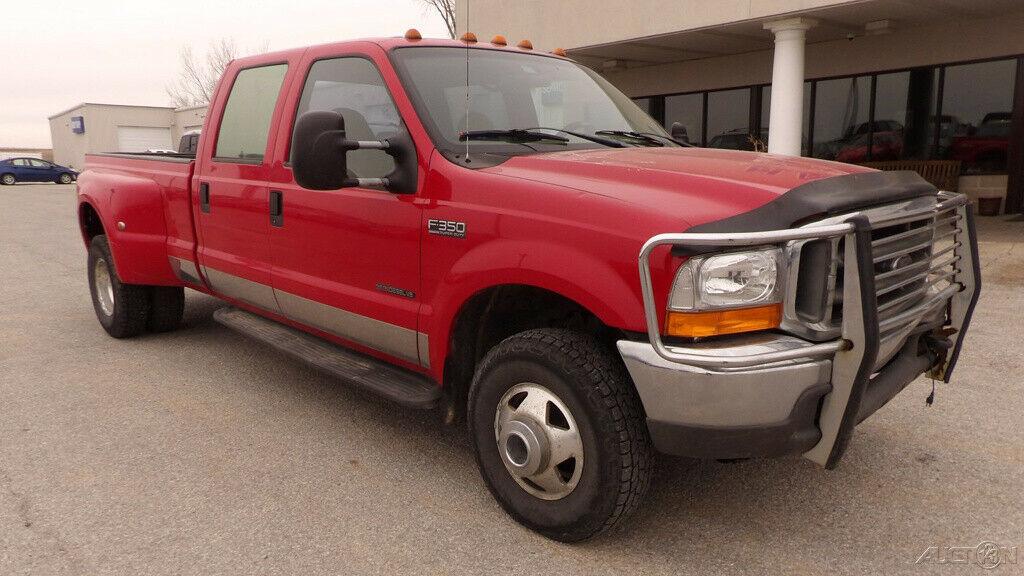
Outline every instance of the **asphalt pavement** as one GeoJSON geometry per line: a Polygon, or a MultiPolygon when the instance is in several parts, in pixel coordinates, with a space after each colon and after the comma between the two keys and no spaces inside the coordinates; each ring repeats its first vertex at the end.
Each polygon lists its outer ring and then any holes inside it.
{"type": "Polygon", "coordinates": [[[190,291],[184,327],[176,332],[118,341],[107,336],[94,317],[86,282],[85,252],[75,219],[74,185],[16,185],[0,189],[0,575],[203,574],[546,574],[1022,574],[1024,534],[1024,222],[980,217],[985,288],[953,384],[939,384],[934,406],[925,405],[932,383],[922,377],[857,429],[850,450],[837,470],[827,472],[798,457],[727,464],[661,457],[647,503],[622,529],[581,545],[556,544],[521,527],[501,512],[478,475],[464,428],[444,426],[438,414],[402,409],[349,388],[212,322],[218,300],[190,291]],[[976,545],[993,542],[1001,565],[985,571],[976,560],[976,545]]]}

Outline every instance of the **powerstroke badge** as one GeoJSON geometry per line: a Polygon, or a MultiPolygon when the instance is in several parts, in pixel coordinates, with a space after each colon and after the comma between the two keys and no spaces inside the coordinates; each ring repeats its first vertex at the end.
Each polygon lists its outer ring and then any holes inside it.
{"type": "Polygon", "coordinates": [[[396,287],[382,283],[376,283],[375,288],[379,291],[411,299],[415,297],[415,292],[396,287]]]}
{"type": "Polygon", "coordinates": [[[466,225],[464,222],[430,219],[428,222],[428,233],[441,236],[457,238],[465,238],[466,234],[466,225]]]}

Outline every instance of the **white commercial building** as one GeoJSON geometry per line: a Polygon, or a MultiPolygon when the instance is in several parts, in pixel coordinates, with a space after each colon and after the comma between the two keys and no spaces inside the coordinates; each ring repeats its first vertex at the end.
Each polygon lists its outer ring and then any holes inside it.
{"type": "Polygon", "coordinates": [[[85,154],[108,152],[143,152],[149,150],[176,150],[181,135],[191,130],[201,129],[206,113],[206,106],[182,108],[122,105],[93,103],[84,103],[49,117],[54,163],[82,169],[85,154]]]}
{"type": "Polygon", "coordinates": [[[459,0],[457,18],[460,33],[472,30],[482,42],[500,33],[513,42],[529,38],[537,50],[566,49],[571,57],[601,73],[680,137],[700,146],[753,149],[765,144],[770,152],[914,169],[940,166],[960,172],[952,181],[970,195],[1005,198],[1005,209],[1016,212],[1024,206],[1024,0],[675,0],[459,0]]]}

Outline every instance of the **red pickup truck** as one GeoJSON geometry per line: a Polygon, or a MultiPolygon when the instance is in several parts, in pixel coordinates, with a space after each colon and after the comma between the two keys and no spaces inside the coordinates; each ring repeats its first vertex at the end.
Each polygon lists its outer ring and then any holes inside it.
{"type": "Polygon", "coordinates": [[[800,454],[830,469],[839,461],[855,427],[922,373],[949,381],[980,286],[972,213],[963,196],[938,191],[914,173],[880,172],[844,164],[750,152],[702,149],[682,145],[600,76],[562,56],[494,43],[425,40],[410,32],[406,37],[338,43],[244,58],[231,63],[216,90],[195,156],[92,154],[78,182],[78,211],[95,311],[104,329],[117,339],[179,326],[186,287],[223,299],[215,320],[346,381],[407,406],[442,409],[451,420],[465,418],[484,481],[507,512],[525,525],[559,541],[583,540],[613,526],[638,506],[648,487],[654,452],[720,460],[800,454]]]}

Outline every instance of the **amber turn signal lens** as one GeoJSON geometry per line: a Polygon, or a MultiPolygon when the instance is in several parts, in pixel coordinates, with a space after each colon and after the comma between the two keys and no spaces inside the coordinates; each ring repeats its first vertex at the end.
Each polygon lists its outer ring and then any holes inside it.
{"type": "Polygon", "coordinates": [[[749,332],[777,328],[781,322],[782,308],[781,303],[772,305],[728,310],[693,312],[683,312],[669,311],[666,320],[666,335],[671,336],[695,338],[749,332]]]}

